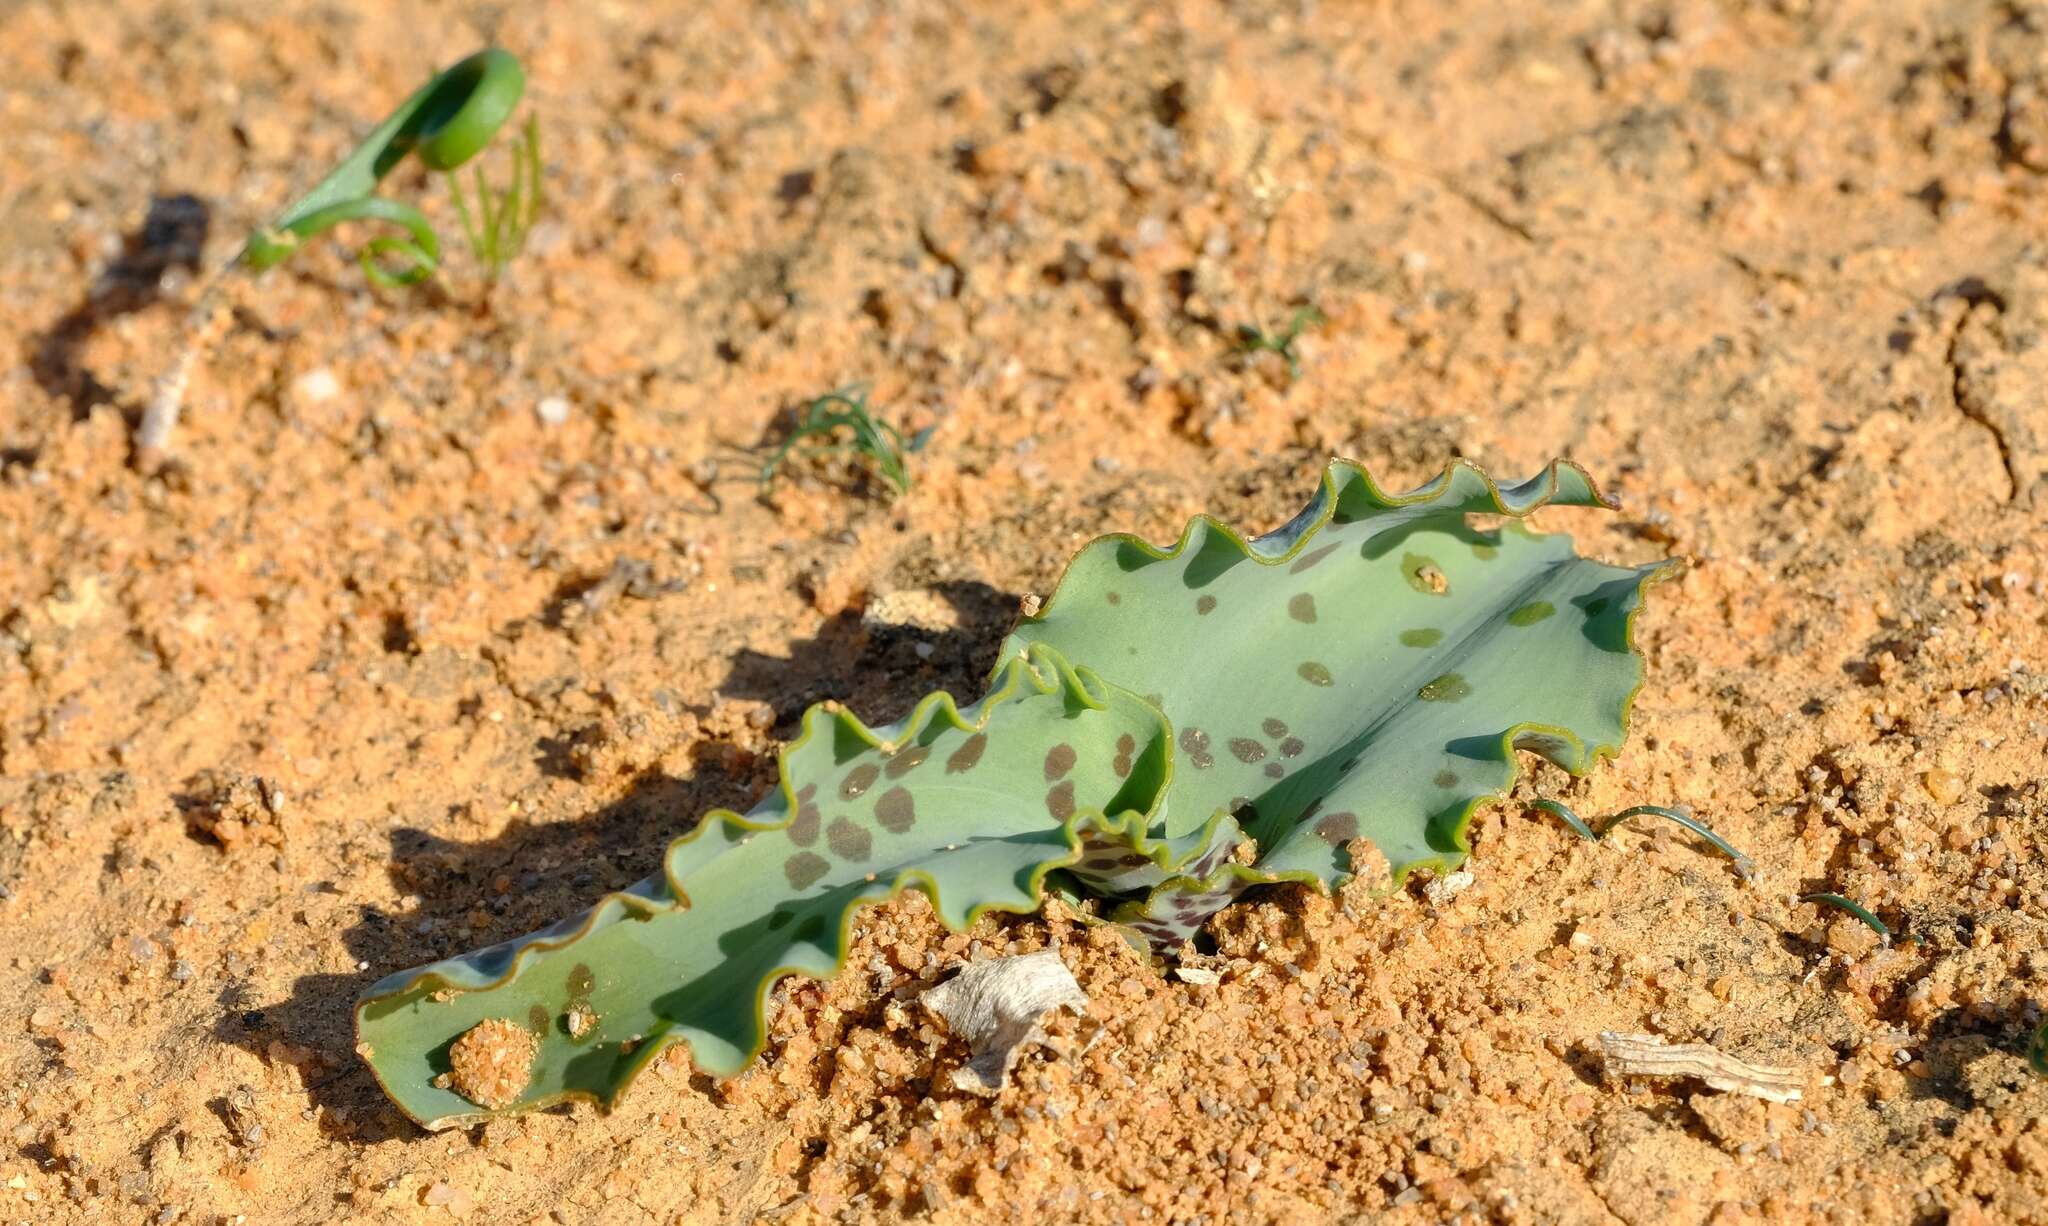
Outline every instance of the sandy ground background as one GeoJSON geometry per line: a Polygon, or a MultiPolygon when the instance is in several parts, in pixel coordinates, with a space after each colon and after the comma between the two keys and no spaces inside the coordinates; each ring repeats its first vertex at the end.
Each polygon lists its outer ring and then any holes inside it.
{"type": "MultiPolygon", "coordinates": [[[[2048,1087],[2023,1056],[2048,988],[2044,732],[2048,734],[2048,6],[2015,2],[784,4],[657,13],[637,4],[283,6],[19,2],[0,23],[0,1218],[39,1222],[594,1221],[1983,1222],[2048,1220],[2048,1087]],[[871,913],[841,981],[788,986],[766,1058],[723,1086],[666,1063],[608,1117],[583,1107],[429,1136],[395,1115],[351,1054],[350,1003],[385,972],[532,929],[654,869],[664,842],[705,807],[753,800],[804,703],[833,697],[884,720],[933,687],[974,694],[1017,607],[1089,535],[1130,529],[1164,541],[1199,509],[1263,530],[1298,507],[1328,454],[1351,455],[1398,489],[1465,455],[1506,477],[1574,456],[1626,505],[1539,517],[1611,560],[1693,559],[1641,621],[1650,677],[1623,757],[1580,784],[1544,767],[1520,787],[1594,811],[1685,803],[1757,858],[1753,884],[1680,832],[1647,826],[1590,846],[1511,799],[1476,823],[1475,884],[1443,901],[1271,895],[1217,920],[1212,987],[1161,978],[1113,937],[1056,914],[946,935],[917,900],[871,913]],[[491,39],[525,58],[545,143],[550,210],[525,259],[493,290],[458,255],[438,289],[379,295],[331,241],[243,293],[164,474],[129,466],[130,424],[178,342],[196,255],[218,262],[429,72],[491,39]],[[970,953],[1060,945],[1108,1027],[1085,1057],[1034,1056],[998,1102],[948,1088],[959,1046],[907,1002],[970,953]],[[803,400],[862,379],[885,416],[935,431],[900,501],[852,467],[809,467],[759,501],[752,467],[803,400]],[[1600,1075],[1597,1033],[1642,1029],[1800,1070],[1806,1098],[1792,1105],[1600,1075]],[[1287,363],[1234,352],[1238,324],[1280,325],[1305,304],[1324,313],[1287,363]],[[1797,894],[1849,893],[1919,940],[1896,945],[1797,894]]],[[[386,187],[450,219],[444,188],[407,169],[386,187]]]]}

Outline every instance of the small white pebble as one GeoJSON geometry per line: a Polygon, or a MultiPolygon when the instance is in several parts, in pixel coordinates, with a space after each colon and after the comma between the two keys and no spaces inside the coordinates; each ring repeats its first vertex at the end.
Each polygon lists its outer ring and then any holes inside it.
{"type": "Polygon", "coordinates": [[[1458,870],[1440,878],[1433,879],[1424,886],[1424,895],[1432,906],[1442,906],[1473,885],[1475,880],[1474,874],[1467,870],[1458,870]]]}
{"type": "Polygon", "coordinates": [[[537,403],[535,411],[542,423],[551,426],[561,425],[568,419],[570,408],[569,402],[564,398],[559,396],[551,396],[542,399],[537,403]]]}
{"type": "Polygon", "coordinates": [[[322,366],[302,374],[293,384],[294,397],[310,404],[318,404],[332,399],[339,395],[341,390],[339,381],[332,371],[322,366]]]}

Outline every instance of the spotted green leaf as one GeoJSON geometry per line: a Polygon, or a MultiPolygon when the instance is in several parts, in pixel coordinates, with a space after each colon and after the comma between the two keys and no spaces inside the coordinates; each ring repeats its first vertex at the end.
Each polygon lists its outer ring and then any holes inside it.
{"type": "Polygon", "coordinates": [[[384,979],[358,1005],[360,1047],[394,1101],[432,1128],[581,1097],[609,1104],[662,1047],[685,1042],[697,1067],[722,1076],[742,1069],[761,1048],[765,996],[781,976],[835,974],[855,911],[914,887],[955,930],[986,910],[1031,911],[1053,885],[1166,950],[1252,886],[1294,880],[1334,888],[1359,870],[1352,851],[1370,843],[1396,880],[1418,867],[1457,864],[1473,810],[1512,784],[1521,747],[1579,774],[1618,749],[1643,669],[1629,635],[1645,587],[1663,567],[1617,568],[1577,557],[1566,537],[1531,533],[1517,521],[1545,504],[1600,505],[1584,472],[1563,463],[1524,483],[1500,486],[1462,462],[1413,494],[1387,496],[1354,464],[1333,462],[1309,507],[1278,531],[1250,540],[1204,516],[1164,551],[1130,536],[1102,537],[1074,558],[1052,598],[1005,641],[988,696],[966,709],[935,693],[899,725],[871,730],[831,704],[811,709],[780,763],[780,785],[748,815],[714,812],[669,848],[662,874],[542,933],[384,979]]]}
{"type": "Polygon", "coordinates": [[[944,692],[927,697],[901,724],[874,730],[831,706],[813,707],[781,760],[780,785],[748,815],[715,811],[668,849],[663,873],[541,933],[387,978],[369,991],[357,1010],[360,1048],[390,1095],[409,1116],[432,1128],[472,1121],[490,1110],[529,1109],[581,1096],[607,1103],[667,1044],[686,1041],[697,1068],[724,1076],[741,1070],[763,1044],[763,1003],[775,980],[792,973],[828,978],[842,965],[853,911],[911,888],[927,893],[944,923],[963,930],[983,911],[1036,909],[1043,877],[1055,867],[1112,881],[1138,863],[1162,872],[1187,865],[1211,841],[1201,835],[1166,845],[1144,837],[1169,768],[1165,725],[1154,708],[1042,648],[1005,663],[989,696],[962,711],[944,692]],[[536,1054],[515,1096],[476,1093],[451,1066],[451,1044],[471,1028],[493,1019],[515,1023],[534,1038],[536,1054]]]}
{"type": "Polygon", "coordinates": [[[1175,730],[1176,768],[1164,807],[1162,834],[1177,835],[1231,813],[1260,849],[1255,866],[1230,865],[1217,880],[1163,883],[1120,915],[1160,944],[1176,940],[1249,885],[1289,879],[1338,886],[1353,874],[1346,844],[1367,839],[1397,880],[1419,867],[1450,868],[1466,856],[1465,830],[1477,805],[1504,793],[1517,775],[1515,748],[1532,750],[1576,774],[1617,751],[1644,668],[1629,639],[1644,585],[1666,566],[1613,567],[1576,556],[1566,535],[1536,535],[1517,521],[1545,504],[1602,505],[1585,473],[1562,462],[1524,483],[1498,487],[1470,464],[1457,463],[1420,491],[1389,497],[1356,465],[1335,462],[1309,506],[1281,529],[1250,541],[1210,517],[1197,517],[1166,551],[1121,534],[1093,541],[1070,564],[1051,599],[1006,640],[1005,656],[1050,644],[1159,704],[1175,730]]]}

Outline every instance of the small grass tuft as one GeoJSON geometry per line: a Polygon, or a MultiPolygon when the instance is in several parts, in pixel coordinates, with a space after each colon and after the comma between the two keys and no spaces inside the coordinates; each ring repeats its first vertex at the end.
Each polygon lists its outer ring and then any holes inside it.
{"type": "Polygon", "coordinates": [[[509,183],[502,189],[490,185],[480,162],[474,166],[474,186],[478,209],[472,213],[459,176],[453,169],[445,174],[465,236],[476,259],[488,279],[496,282],[510,262],[521,253],[543,201],[540,143],[536,118],[529,115],[519,137],[511,144],[512,172],[509,183]]]}
{"type": "Polygon", "coordinates": [[[1297,309],[1286,326],[1277,332],[1270,332],[1257,324],[1238,324],[1236,331],[1237,350],[1247,358],[1260,352],[1271,352],[1286,360],[1290,378],[1299,378],[1301,361],[1293,346],[1304,332],[1327,322],[1327,317],[1315,304],[1307,304],[1297,309]]]}
{"type": "Polygon", "coordinates": [[[890,423],[875,416],[867,402],[867,389],[857,386],[838,389],[808,402],[791,432],[760,469],[761,493],[768,493],[785,461],[792,455],[815,456],[855,453],[863,455],[898,494],[907,493],[911,486],[907,457],[923,449],[933,430],[929,426],[907,437],[890,423]],[[804,446],[804,439],[843,437],[845,441],[804,446]]]}

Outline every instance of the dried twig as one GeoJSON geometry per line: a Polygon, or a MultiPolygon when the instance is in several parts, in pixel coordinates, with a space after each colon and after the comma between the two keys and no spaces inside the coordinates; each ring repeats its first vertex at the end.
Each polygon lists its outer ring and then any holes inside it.
{"type": "Polygon", "coordinates": [[[1600,1042],[1608,1076],[1696,1077],[1712,1088],[1782,1103],[1800,1100],[1802,1079],[1792,1067],[1755,1065],[1726,1054],[1708,1044],[1671,1044],[1653,1034],[1623,1034],[1610,1031],[1601,1033],[1600,1042]]]}

